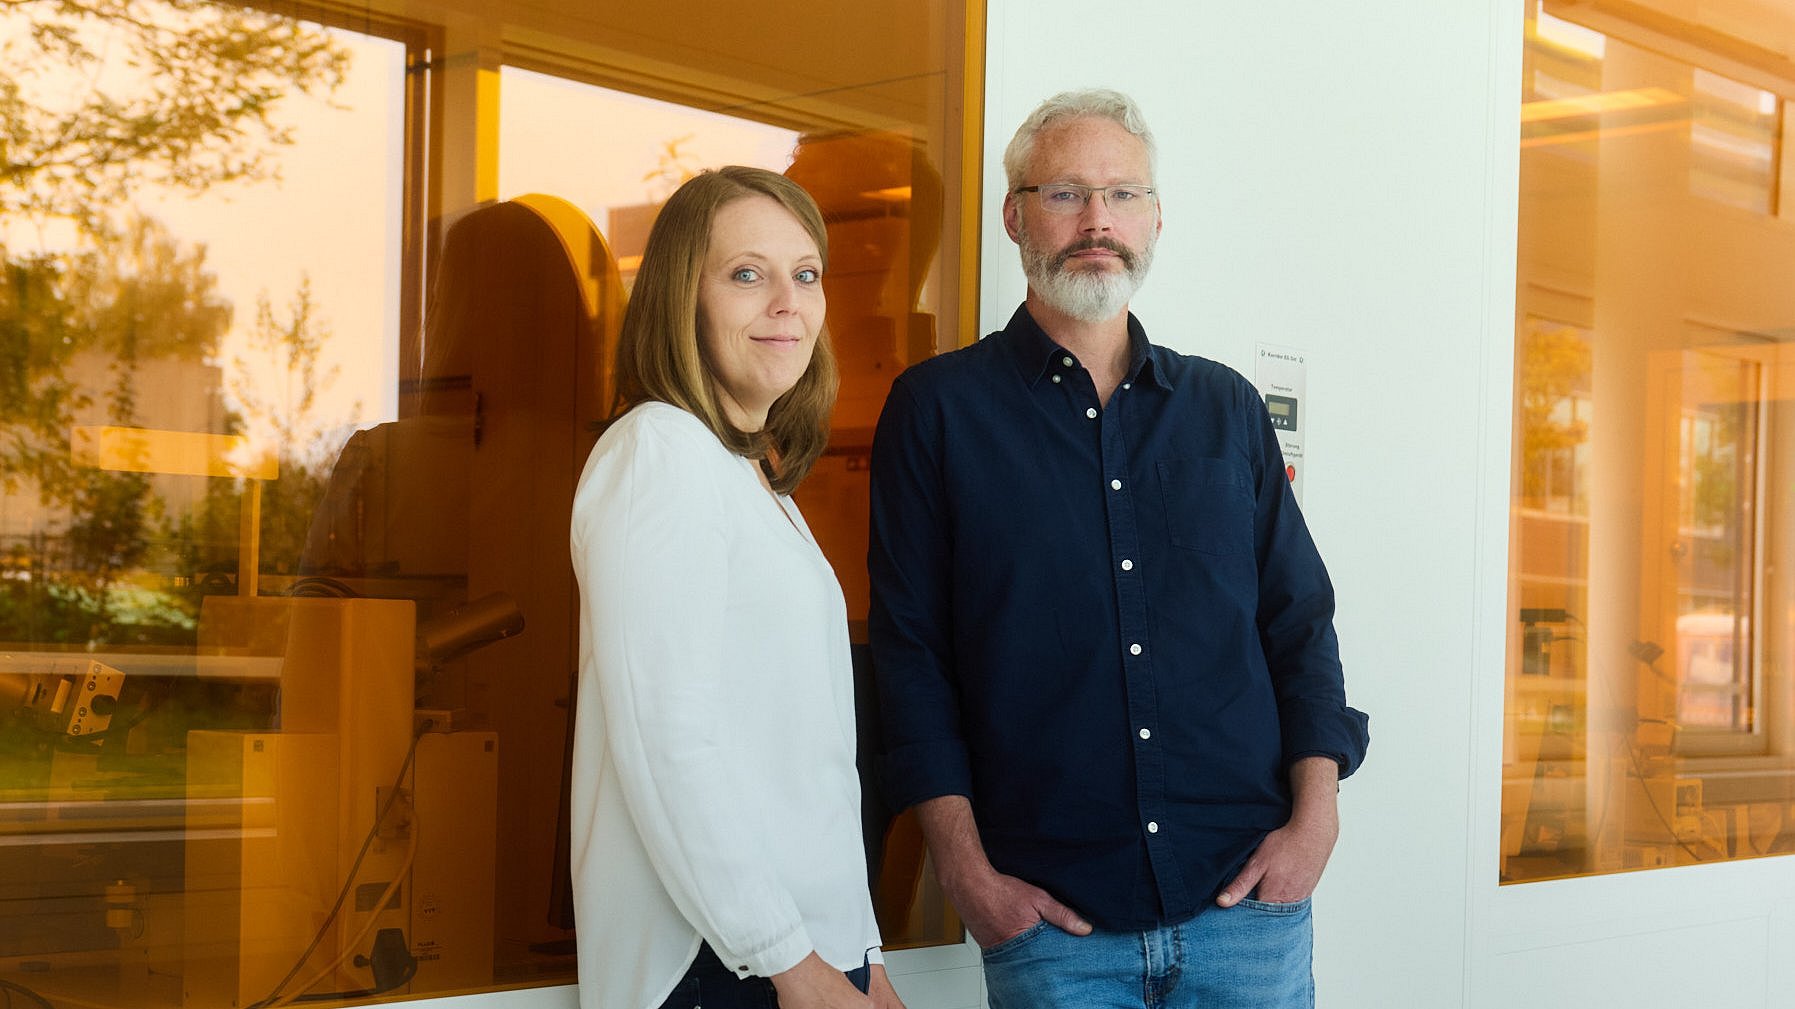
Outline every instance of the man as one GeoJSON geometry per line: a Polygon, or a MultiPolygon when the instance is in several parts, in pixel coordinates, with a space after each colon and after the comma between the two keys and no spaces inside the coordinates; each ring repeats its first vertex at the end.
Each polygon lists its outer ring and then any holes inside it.
{"type": "Polygon", "coordinates": [[[1005,328],[980,343],[917,365],[894,383],[872,450],[871,636],[885,735],[883,772],[896,807],[916,806],[943,887],[982,948],[992,1009],[1132,1006],[1311,1007],[1309,900],[1337,837],[1336,783],[1360,764],[1367,746],[1366,717],[1345,705],[1329,580],[1292,496],[1274,431],[1255,389],[1227,367],[1153,346],[1126,305],[1148,270],[1161,226],[1152,137],[1131,100],[1112,91],[1083,91],[1050,98],[1025,121],[1007,151],[1004,221],[1028,277],[1027,299],[1005,328]]]}

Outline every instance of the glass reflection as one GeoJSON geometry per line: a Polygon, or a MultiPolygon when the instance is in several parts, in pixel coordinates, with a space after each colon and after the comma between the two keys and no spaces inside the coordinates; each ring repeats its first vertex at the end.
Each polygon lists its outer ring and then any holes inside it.
{"type": "MultiPolygon", "coordinates": [[[[0,194],[0,660],[0,978],[45,997],[91,1004],[247,1004],[264,998],[314,934],[329,951],[308,966],[319,975],[352,936],[382,934],[381,914],[353,911],[322,921],[339,876],[332,848],[372,825],[374,803],[337,808],[343,774],[378,775],[389,794],[410,734],[409,702],[399,704],[398,752],[344,769],[337,710],[313,686],[341,660],[289,651],[279,632],[239,644],[220,638],[232,607],[291,583],[341,430],[392,408],[399,290],[394,213],[403,167],[380,160],[341,165],[320,141],[380,142],[399,129],[385,94],[406,60],[403,44],[242,8],[25,3],[0,14],[8,167],[0,194]],[[315,775],[299,792],[252,779],[296,767],[315,775]]],[[[316,976],[318,992],[370,988],[367,970],[316,976]]],[[[376,626],[408,626],[409,617],[383,611],[376,626]]],[[[326,642],[335,625],[300,622],[326,642]]],[[[396,826],[387,851],[411,851],[396,826]]],[[[392,881],[370,865],[363,881],[392,881]]]]}
{"type": "MultiPolygon", "coordinates": [[[[1530,3],[1524,74],[1510,623],[1501,844],[1504,883],[1795,852],[1795,661],[1789,472],[1795,469],[1795,356],[1789,339],[1795,308],[1779,278],[1795,263],[1795,242],[1780,187],[1783,99],[1795,86],[1733,44],[1713,48],[1720,26],[1654,18],[1653,35],[1618,16],[1530,3]]],[[[1788,17],[1765,9],[1751,26],[1759,41],[1730,36],[1736,43],[1759,45],[1786,30],[1788,17]]]]}
{"type": "MultiPolygon", "coordinates": [[[[864,618],[865,448],[891,376],[944,341],[934,319],[959,313],[960,213],[959,195],[934,166],[954,162],[964,122],[947,119],[965,54],[933,26],[965,20],[922,5],[883,9],[893,42],[870,84],[844,77],[824,105],[784,92],[763,48],[731,71],[680,65],[663,37],[532,35],[527,72],[472,54],[462,13],[413,4],[404,23],[366,12],[328,26],[227,4],[141,0],[114,5],[25,0],[0,12],[0,106],[9,128],[0,196],[0,981],[8,997],[87,1005],[267,1006],[449,993],[574,980],[566,873],[565,780],[576,632],[566,533],[571,487],[610,402],[607,362],[638,239],[671,184],[712,162],[768,163],[823,193],[840,255],[830,275],[831,327],[851,362],[825,477],[805,489],[805,510],[864,618]],[[656,101],[575,81],[594,45],[653,44],[654,71],[604,77],[686,102],[656,101]]],[[[958,927],[900,824],[878,878],[893,942],[959,941],[958,927]]],[[[784,40],[795,57],[839,48],[839,39],[784,40]]],[[[888,817],[870,804],[868,838],[879,848],[888,817]]]]}
{"type": "MultiPolygon", "coordinates": [[[[909,364],[942,349],[936,320],[943,300],[939,280],[930,288],[945,211],[944,186],[925,142],[912,133],[883,129],[799,133],[730,114],[709,112],[505,67],[501,74],[505,129],[501,143],[500,191],[512,195],[547,190],[565,192],[589,219],[603,221],[622,284],[627,289],[659,206],[677,185],[705,168],[742,163],[785,173],[813,193],[826,217],[832,252],[825,283],[829,301],[827,323],[842,377],[829,446],[795,496],[843,585],[854,641],[863,645],[869,589],[866,572],[869,457],[872,431],[893,379],[909,364]],[[570,144],[574,157],[545,159],[535,153],[548,136],[570,144]],[[586,158],[603,154],[604,168],[588,171],[586,158]]],[[[864,826],[882,931],[893,946],[958,940],[959,923],[937,888],[913,817],[893,818],[869,787],[864,826]]],[[[868,702],[859,712],[863,740],[870,744],[877,714],[868,702]]],[[[856,645],[859,676],[870,677],[863,648],[856,645]]],[[[860,692],[870,702],[870,680],[860,692]]]]}

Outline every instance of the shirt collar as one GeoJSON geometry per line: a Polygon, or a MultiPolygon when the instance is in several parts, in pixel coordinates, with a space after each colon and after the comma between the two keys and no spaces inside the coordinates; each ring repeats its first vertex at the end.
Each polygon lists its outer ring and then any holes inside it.
{"type": "MultiPolygon", "coordinates": [[[[1069,352],[1055,342],[1036,322],[1024,304],[1019,306],[1002,332],[1003,342],[1025,381],[1031,386],[1048,375],[1061,357],[1070,356],[1069,352]]],[[[1164,368],[1156,359],[1162,350],[1151,345],[1139,320],[1130,312],[1127,318],[1130,348],[1128,365],[1124,379],[1124,383],[1145,382],[1170,391],[1172,383],[1164,368]]]]}

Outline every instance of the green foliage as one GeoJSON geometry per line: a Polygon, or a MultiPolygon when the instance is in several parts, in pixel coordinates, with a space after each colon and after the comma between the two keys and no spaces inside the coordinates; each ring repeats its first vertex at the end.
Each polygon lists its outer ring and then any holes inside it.
{"type": "Polygon", "coordinates": [[[75,313],[63,290],[64,267],[50,256],[11,257],[0,244],[0,375],[0,490],[16,493],[27,479],[42,487],[54,481],[49,469],[64,452],[47,448],[46,436],[61,429],[74,410],[87,403],[63,371],[76,343],[75,313]]]}
{"type": "Polygon", "coordinates": [[[206,270],[203,250],[181,244],[156,223],[139,217],[115,232],[94,234],[87,252],[61,256],[12,256],[0,246],[0,265],[7,281],[0,295],[0,376],[9,393],[0,404],[0,470],[10,491],[32,490],[48,512],[64,518],[30,566],[9,565],[3,570],[27,575],[0,582],[0,639],[70,642],[111,642],[156,637],[153,627],[191,623],[182,614],[119,584],[140,568],[167,537],[167,516],[148,475],[77,466],[70,455],[70,430],[79,423],[140,424],[139,367],[152,358],[202,362],[216,355],[230,320],[230,309],[216,294],[215,278],[206,270]]]}
{"type": "MultiPolygon", "coordinates": [[[[240,483],[212,477],[194,513],[168,514],[151,476],[77,466],[70,454],[71,428],[78,424],[155,425],[158,389],[140,389],[140,371],[148,361],[178,361],[214,368],[232,320],[201,247],[183,243],[130,207],[139,188],[172,187],[198,192],[220,184],[276,177],[275,151],[293,139],[276,115],[282,102],[296,94],[329,95],[342,83],[350,56],[322,30],[275,13],[205,0],[0,0],[0,222],[0,408],[0,491],[35,493],[50,520],[28,544],[10,543],[0,561],[0,640],[82,643],[189,641],[206,576],[236,569],[240,483]],[[58,254],[17,249],[27,228],[72,222],[77,247],[58,254]]],[[[260,299],[253,348],[286,364],[290,380],[282,396],[250,385],[234,389],[248,416],[217,410],[227,435],[252,424],[282,445],[281,478],[263,486],[263,557],[278,570],[295,568],[312,508],[322,492],[323,433],[311,420],[317,393],[333,379],[317,363],[328,334],[303,283],[284,318],[260,299]]],[[[220,396],[216,383],[196,394],[220,396]]]]}
{"type": "MultiPolygon", "coordinates": [[[[1743,436],[1749,429],[1751,411],[1745,404],[1709,404],[1695,412],[1702,436],[1684,444],[1684,452],[1691,456],[1690,519],[1697,530],[1712,535],[1734,536],[1745,517],[1741,491],[1741,456],[1749,449],[1743,436]]],[[[1716,559],[1730,565],[1734,553],[1729,544],[1716,559]]]]}
{"type": "MultiPolygon", "coordinates": [[[[1588,432],[1585,422],[1571,418],[1568,406],[1580,395],[1587,397],[1593,358],[1589,342],[1573,327],[1546,324],[1535,320],[1522,334],[1519,349],[1518,372],[1522,490],[1524,499],[1538,507],[1547,492],[1549,469],[1555,457],[1586,441],[1588,432]]],[[[1568,493],[1571,488],[1558,488],[1558,493],[1568,493]]]]}
{"type": "Polygon", "coordinates": [[[154,221],[135,217],[117,234],[96,235],[88,252],[65,256],[13,255],[0,244],[0,380],[0,474],[9,492],[34,485],[46,504],[71,504],[82,491],[69,458],[69,430],[75,423],[101,420],[90,413],[97,394],[105,396],[105,419],[113,423],[133,423],[137,395],[133,372],[140,361],[160,357],[200,362],[215,355],[230,322],[230,307],[217,296],[215,277],[205,269],[204,250],[181,244],[154,221]],[[97,373],[103,369],[112,375],[107,392],[97,388],[97,373]]]}
{"type": "MultiPolygon", "coordinates": [[[[249,360],[237,359],[232,392],[245,420],[278,445],[279,478],[263,485],[260,531],[261,570],[281,574],[296,574],[314,514],[324,494],[327,473],[342,438],[316,418],[319,395],[335,383],[338,368],[321,368],[323,350],[333,335],[313,300],[309,277],[303,277],[284,314],[277,313],[265,295],[258,300],[256,323],[249,340],[250,348],[273,360],[285,383],[278,389],[263,389],[247,377],[255,372],[249,360]]],[[[359,403],[352,408],[352,414],[360,414],[359,403]]]]}
{"type": "Polygon", "coordinates": [[[284,16],[206,0],[0,0],[0,214],[73,220],[85,228],[102,228],[105,209],[125,205],[133,189],[149,183],[199,191],[223,182],[270,177],[269,149],[292,140],[271,114],[290,93],[328,94],[342,83],[350,57],[323,32],[284,16]]]}
{"type": "Polygon", "coordinates": [[[308,276],[303,276],[284,317],[277,314],[265,293],[258,300],[255,326],[249,336],[249,348],[273,360],[285,381],[279,391],[264,389],[250,377],[255,371],[251,361],[240,356],[235,359],[232,391],[246,419],[281,446],[283,468],[290,464],[307,465],[326,461],[312,457],[312,450],[324,433],[313,417],[319,394],[334,384],[339,368],[320,369],[322,353],[333,332],[319,316],[308,276]]]}

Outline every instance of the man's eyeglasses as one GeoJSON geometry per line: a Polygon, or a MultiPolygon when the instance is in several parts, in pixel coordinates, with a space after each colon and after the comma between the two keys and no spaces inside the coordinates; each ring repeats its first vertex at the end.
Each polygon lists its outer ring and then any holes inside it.
{"type": "Polygon", "coordinates": [[[1050,214],[1068,216],[1080,213],[1085,209],[1094,194],[1102,194],[1106,205],[1111,212],[1118,215],[1135,215],[1147,213],[1153,205],[1154,188],[1140,185],[1120,185],[1097,187],[1068,183],[1055,183],[1042,185],[1018,187],[1014,193],[1036,192],[1041,207],[1050,214]]]}

